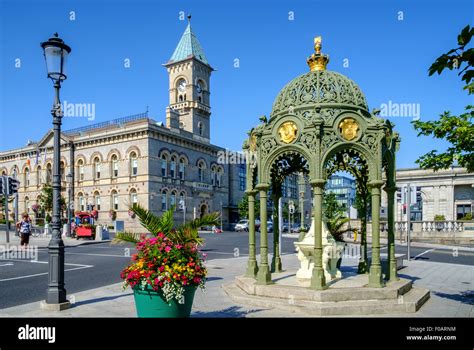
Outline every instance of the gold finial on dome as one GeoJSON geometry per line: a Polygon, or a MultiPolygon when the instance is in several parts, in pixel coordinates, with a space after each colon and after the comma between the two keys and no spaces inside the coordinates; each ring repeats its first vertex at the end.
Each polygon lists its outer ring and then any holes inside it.
{"type": "Polygon", "coordinates": [[[314,38],[314,49],[316,53],[315,53],[308,57],[307,62],[308,66],[309,66],[311,71],[315,71],[324,70],[326,69],[326,66],[329,62],[329,55],[322,54],[321,52],[322,44],[322,40],[321,36],[319,36],[314,38]]]}

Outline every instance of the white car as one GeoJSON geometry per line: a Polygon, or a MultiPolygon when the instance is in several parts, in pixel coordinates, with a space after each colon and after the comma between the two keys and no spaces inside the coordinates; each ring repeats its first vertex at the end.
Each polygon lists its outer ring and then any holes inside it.
{"type": "Polygon", "coordinates": [[[244,231],[248,232],[249,228],[248,224],[249,222],[249,220],[240,220],[235,226],[235,231],[239,232],[244,231]]]}
{"type": "MultiPolygon", "coordinates": [[[[236,224],[234,230],[238,232],[242,232],[243,231],[248,232],[249,230],[249,220],[247,219],[242,219],[236,224]]],[[[260,226],[260,222],[259,220],[255,220],[255,228],[258,232],[258,230],[260,226]]]]}

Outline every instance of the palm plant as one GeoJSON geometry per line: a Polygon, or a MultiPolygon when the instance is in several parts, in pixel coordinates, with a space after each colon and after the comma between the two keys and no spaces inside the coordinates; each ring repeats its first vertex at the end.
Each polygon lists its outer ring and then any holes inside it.
{"type": "MultiPolygon", "coordinates": [[[[136,216],[140,222],[140,223],[151,235],[156,236],[161,232],[176,244],[184,245],[187,244],[197,244],[201,245],[203,241],[201,237],[199,237],[198,230],[200,227],[218,225],[219,221],[219,213],[215,212],[196,219],[176,227],[175,226],[173,215],[174,207],[164,213],[161,217],[154,215],[150,210],[146,209],[138,204],[134,204],[130,209],[136,216]]],[[[124,243],[122,242],[138,243],[142,235],[138,233],[126,232],[118,232],[113,242],[116,243],[124,243]]]]}
{"type": "Polygon", "coordinates": [[[343,227],[346,223],[350,221],[350,218],[344,216],[342,213],[338,212],[339,213],[335,213],[332,217],[326,219],[327,221],[327,226],[328,230],[337,242],[338,241],[342,242],[344,241],[343,236],[344,233],[349,232],[353,232],[354,230],[355,229],[347,228],[343,228],[343,227]]]}

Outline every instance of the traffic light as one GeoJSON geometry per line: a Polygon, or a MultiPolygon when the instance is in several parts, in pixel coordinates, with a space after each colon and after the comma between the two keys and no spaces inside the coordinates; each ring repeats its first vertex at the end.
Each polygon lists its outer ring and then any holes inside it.
{"type": "Polygon", "coordinates": [[[18,192],[19,185],[19,181],[11,177],[8,177],[7,192],[8,195],[12,195],[18,192]]]}

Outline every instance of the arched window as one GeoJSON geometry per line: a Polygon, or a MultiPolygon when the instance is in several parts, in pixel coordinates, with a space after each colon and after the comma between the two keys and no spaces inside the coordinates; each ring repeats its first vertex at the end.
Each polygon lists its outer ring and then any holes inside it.
{"type": "Polygon", "coordinates": [[[99,157],[95,157],[97,158],[94,158],[94,179],[96,180],[100,179],[101,171],[101,165],[99,157]]]}
{"type": "Polygon", "coordinates": [[[167,191],[165,190],[163,190],[161,194],[162,194],[161,201],[161,209],[162,211],[166,211],[167,209],[167,191]]]}
{"type": "Polygon", "coordinates": [[[166,177],[167,175],[167,157],[164,153],[161,158],[161,175],[162,177],[166,177]]]}
{"type": "Polygon", "coordinates": [[[196,87],[196,91],[198,95],[198,99],[202,104],[203,100],[203,94],[204,84],[202,80],[198,80],[196,87]]]}
{"type": "Polygon", "coordinates": [[[171,192],[170,201],[170,208],[173,208],[173,210],[176,210],[176,203],[177,195],[176,191],[172,191],[174,192],[171,192]]]}
{"type": "Polygon", "coordinates": [[[182,157],[179,162],[179,178],[182,180],[184,180],[185,161],[182,157]]]}
{"type": "Polygon", "coordinates": [[[223,169],[219,167],[217,170],[216,177],[216,185],[219,187],[221,187],[223,171],[223,169]]]}
{"type": "Polygon", "coordinates": [[[211,169],[211,183],[214,187],[216,185],[216,181],[217,175],[216,167],[214,165],[211,169]]]}
{"type": "Polygon", "coordinates": [[[203,124],[202,122],[198,122],[198,132],[200,136],[203,136],[203,124]]]}
{"type": "Polygon", "coordinates": [[[119,201],[118,194],[115,190],[111,192],[111,208],[114,210],[118,210],[119,206],[119,201]]]}
{"type": "Polygon", "coordinates": [[[51,184],[52,182],[52,166],[50,162],[48,165],[47,163],[46,172],[46,182],[47,184],[51,184]]]}
{"type": "Polygon", "coordinates": [[[30,171],[28,167],[26,169],[25,167],[24,179],[25,187],[31,186],[30,185],[30,171]]]}
{"type": "Polygon", "coordinates": [[[136,189],[131,189],[130,194],[130,202],[132,206],[132,207],[136,204],[138,204],[138,198],[137,194],[136,189]]]}
{"type": "Polygon", "coordinates": [[[29,197],[26,196],[25,199],[25,212],[29,213],[30,211],[30,206],[29,197]]]}
{"type": "Polygon", "coordinates": [[[137,176],[138,174],[138,160],[137,155],[135,152],[131,152],[133,153],[130,153],[130,162],[131,176],[137,176]]]}
{"type": "Polygon", "coordinates": [[[94,195],[94,201],[95,209],[99,211],[101,210],[101,200],[99,192],[95,192],[94,195]]]}
{"type": "Polygon", "coordinates": [[[84,162],[82,159],[78,161],[78,168],[79,178],[78,176],[79,181],[83,181],[84,179],[84,162]]]}
{"type": "Polygon", "coordinates": [[[170,176],[171,178],[175,178],[176,176],[176,158],[174,155],[172,158],[171,156],[170,171],[170,176]]]}
{"type": "Polygon", "coordinates": [[[85,199],[83,193],[79,193],[78,196],[78,201],[79,205],[78,206],[80,211],[85,211],[85,199]]]}
{"type": "Polygon", "coordinates": [[[200,161],[198,164],[198,174],[199,182],[204,182],[204,174],[205,166],[204,162],[200,161]]]}
{"type": "Polygon", "coordinates": [[[186,209],[185,194],[185,192],[181,192],[179,198],[179,202],[184,204],[184,207],[180,210],[185,211],[186,209]]]}
{"type": "Polygon", "coordinates": [[[118,177],[118,170],[119,172],[118,163],[118,156],[114,154],[111,159],[111,176],[114,178],[118,177]]]}
{"type": "Polygon", "coordinates": [[[37,185],[41,185],[43,182],[41,171],[42,171],[41,166],[38,166],[37,169],[37,185]]]}

